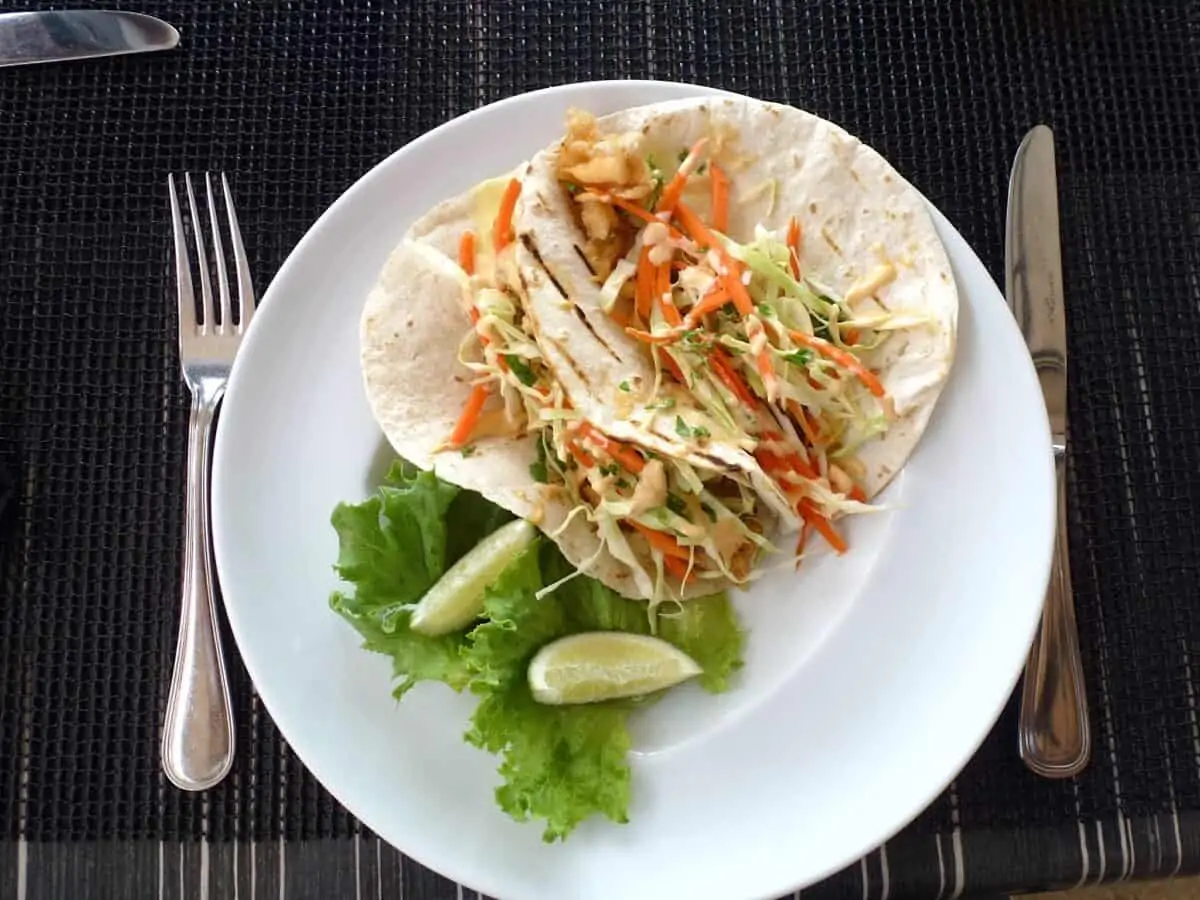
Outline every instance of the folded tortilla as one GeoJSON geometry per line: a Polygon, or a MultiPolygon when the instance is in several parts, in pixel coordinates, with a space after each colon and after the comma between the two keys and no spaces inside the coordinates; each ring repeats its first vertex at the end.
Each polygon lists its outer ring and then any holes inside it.
{"type": "MultiPolygon", "coordinates": [[[[834,124],[799,109],[745,98],[702,98],[641,106],[598,119],[598,127],[605,135],[624,135],[632,154],[666,161],[706,137],[731,180],[729,237],[740,242],[752,241],[756,225],[782,233],[793,214],[802,224],[801,269],[842,296],[884,262],[890,264],[896,277],[871,293],[877,304],[926,316],[928,325],[896,332],[865,358],[893,400],[896,417],[886,432],[857,449],[861,485],[869,497],[878,493],[903,466],[921,437],[950,370],[954,358],[958,297],[948,258],[922,197],[882,156],[834,124]]],[[[518,265],[544,354],[575,406],[606,433],[694,461],[693,448],[676,435],[675,411],[630,407],[628,385],[652,385],[656,371],[645,346],[630,336],[602,309],[601,282],[585,255],[586,235],[575,214],[575,202],[557,178],[562,140],[533,157],[514,220],[518,237],[518,265]]],[[[720,463],[746,472],[764,498],[791,524],[789,505],[745,449],[715,437],[705,450],[720,463]]],[[[692,176],[683,198],[707,220],[710,210],[708,178],[692,176]]]]}
{"type": "MultiPolygon", "coordinates": [[[[535,479],[530,468],[537,460],[537,437],[528,434],[515,437],[492,436],[473,440],[470,454],[443,448],[470,394],[472,373],[457,358],[460,344],[471,328],[464,288],[465,274],[454,262],[460,237],[468,228],[486,236],[510,174],[484,182],[464,194],[443,202],[414,223],[390,256],[366,302],[360,322],[361,369],[371,410],[389,444],[405,459],[447,481],[472,490],[534,524],[557,542],[567,560],[577,567],[590,562],[584,571],[626,597],[647,599],[630,567],[603,549],[595,526],[579,513],[568,520],[572,509],[558,490],[535,479]]],[[[726,580],[710,579],[687,584],[682,599],[713,593],[731,586],[726,580]]],[[[490,265],[486,240],[480,240],[481,266],[490,265]]]]}

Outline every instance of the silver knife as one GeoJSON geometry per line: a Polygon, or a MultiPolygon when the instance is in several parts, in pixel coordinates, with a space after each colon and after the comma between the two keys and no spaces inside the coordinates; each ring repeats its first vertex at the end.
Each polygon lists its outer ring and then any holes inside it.
{"type": "Polygon", "coordinates": [[[179,43],[180,33],[169,24],[151,16],[131,12],[98,10],[70,10],[49,12],[0,13],[0,67],[92,58],[171,49],[179,43]]]}
{"type": "Polygon", "coordinates": [[[1065,481],[1067,457],[1067,354],[1054,141],[1051,129],[1041,124],[1028,132],[1017,151],[1010,179],[1006,242],[1006,296],[1032,354],[1050,422],[1057,483],[1057,528],[1051,573],[1041,623],[1027,659],[1019,715],[1020,757],[1033,772],[1049,778],[1073,777],[1086,767],[1090,754],[1090,727],[1069,569],[1065,481]]]}

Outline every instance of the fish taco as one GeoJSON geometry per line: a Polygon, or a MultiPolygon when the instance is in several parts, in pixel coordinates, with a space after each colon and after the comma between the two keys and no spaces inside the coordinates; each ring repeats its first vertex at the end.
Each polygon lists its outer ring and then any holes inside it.
{"type": "Polygon", "coordinates": [[[919,195],[876,154],[828,122],[786,106],[725,99],[658,104],[600,118],[572,112],[565,137],[519,168],[432,209],[410,228],[368,299],[361,324],[362,370],[371,408],[389,442],[403,457],[530,520],[557,542],[570,563],[626,596],[651,600],[684,599],[751,582],[775,561],[791,561],[781,542],[788,531],[819,532],[839,552],[846,548],[834,520],[873,508],[866,503],[903,464],[923,430],[953,359],[957,296],[946,257],[919,195]]]}

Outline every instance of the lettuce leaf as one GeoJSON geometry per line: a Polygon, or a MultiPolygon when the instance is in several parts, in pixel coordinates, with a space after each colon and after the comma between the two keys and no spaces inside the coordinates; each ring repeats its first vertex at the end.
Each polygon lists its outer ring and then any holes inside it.
{"type": "Polygon", "coordinates": [[[497,804],[516,820],[543,819],[545,841],[563,840],[582,821],[597,812],[618,823],[626,822],[631,786],[627,716],[645,700],[562,707],[545,706],[533,700],[526,679],[527,664],[539,648],[560,637],[584,631],[609,630],[657,634],[690,654],[705,669],[699,683],[710,692],[724,691],[742,662],[743,635],[725,594],[690,601],[676,612],[659,614],[653,628],[647,603],[625,599],[590,577],[578,576],[539,601],[535,592],[573,571],[555,544],[542,538],[513,561],[487,590],[481,622],[467,633],[430,638],[409,631],[411,608],[452,563],[512,516],[476,494],[398,463],[375,496],[359,504],[340,504],[331,516],[340,546],[336,570],[354,591],[333,593],[329,605],[360,632],[366,649],[392,657],[397,699],[421,680],[441,681],[457,691],[467,688],[479,699],[464,740],[500,758],[497,804]]]}
{"type": "MultiPolygon", "coordinates": [[[[463,655],[474,674],[470,689],[481,698],[465,740],[502,758],[499,771],[504,781],[494,795],[501,808],[519,822],[538,817],[546,821],[543,838],[548,841],[564,838],[580,822],[597,811],[618,822],[626,822],[631,779],[626,757],[631,742],[625,724],[627,709],[607,705],[552,707],[534,702],[526,678],[527,663],[542,645],[579,629],[558,597],[552,595],[539,600],[533,595],[545,582],[536,544],[510,565],[487,593],[484,609],[485,621],[471,632],[463,655]]],[[[547,542],[540,549],[540,557],[557,556],[557,549],[547,542]]]]}
{"type": "Polygon", "coordinates": [[[479,496],[397,461],[374,496],[359,504],[338,504],[330,519],[339,539],[339,556],[334,570],[355,589],[351,592],[334,592],[329,606],[356,628],[363,639],[363,648],[390,656],[393,660],[394,696],[399,699],[420,680],[440,681],[461,692],[471,675],[461,656],[462,634],[430,638],[409,631],[410,612],[417,601],[463,553],[511,516],[479,496]]]}
{"type": "MultiPolygon", "coordinates": [[[[463,655],[473,673],[470,689],[481,698],[466,738],[471,743],[502,757],[500,772],[504,783],[495,791],[498,804],[516,820],[545,819],[544,841],[563,839],[585,818],[598,812],[619,823],[626,823],[631,786],[627,716],[638,704],[631,701],[563,707],[546,706],[533,701],[526,677],[527,664],[539,648],[560,637],[585,631],[612,630],[648,634],[652,629],[647,603],[626,599],[592,578],[576,577],[540,601],[534,597],[536,590],[573,570],[554,544],[545,541],[538,556],[533,547],[507,568],[485,596],[484,621],[470,633],[463,655]]],[[[743,636],[731,604],[723,594],[687,602],[677,614],[658,619],[658,634],[690,654],[705,670],[699,681],[713,693],[727,689],[731,674],[740,667],[743,636]]]]}

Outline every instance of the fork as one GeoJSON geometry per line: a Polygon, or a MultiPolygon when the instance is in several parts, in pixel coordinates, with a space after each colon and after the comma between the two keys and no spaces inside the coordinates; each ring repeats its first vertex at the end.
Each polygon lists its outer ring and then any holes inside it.
{"type": "Polygon", "coordinates": [[[227,178],[220,175],[235,265],[238,315],[234,322],[229,280],[211,174],[205,174],[209,235],[216,266],[217,298],[215,305],[203,229],[190,173],[183,178],[194,236],[201,300],[198,318],[183,220],[174,174],[168,176],[178,299],[178,341],[183,378],[191,394],[186,491],[186,510],[180,627],[162,738],[162,767],[167,778],[182,790],[198,791],[214,786],[230,771],[234,756],[233,719],[229,688],[217,626],[209,514],[209,448],[215,413],[223,395],[234,358],[255,311],[255,301],[248,263],[227,178]]]}

